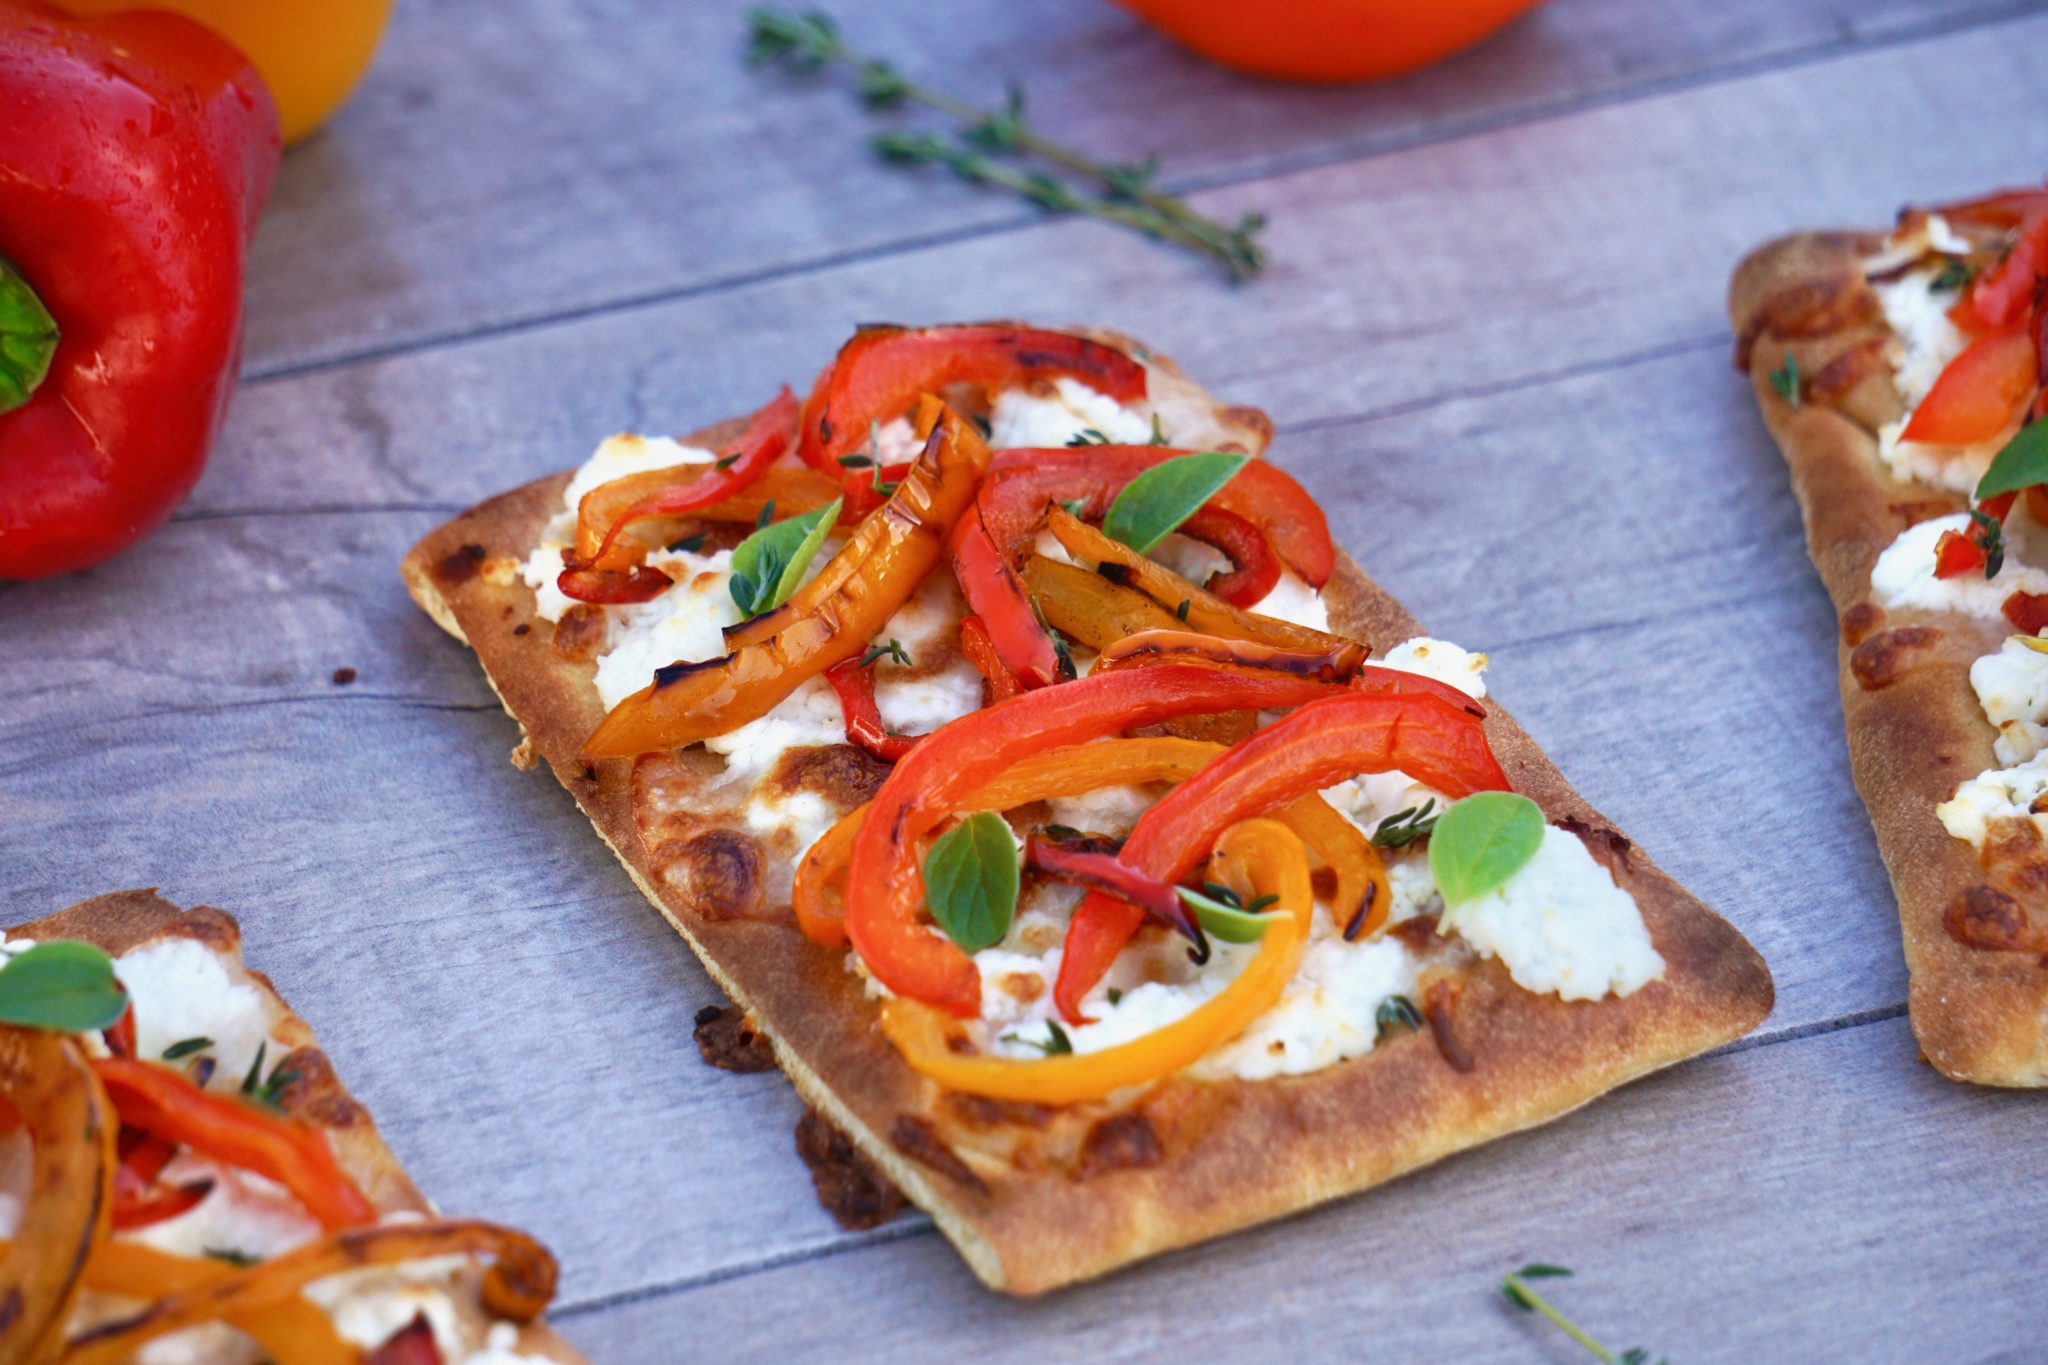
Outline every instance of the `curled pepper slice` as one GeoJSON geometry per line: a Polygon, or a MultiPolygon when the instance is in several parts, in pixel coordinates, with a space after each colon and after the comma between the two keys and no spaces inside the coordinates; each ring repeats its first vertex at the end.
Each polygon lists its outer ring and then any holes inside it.
{"type": "MultiPolygon", "coordinates": [[[[148,1301],[224,1281],[238,1273],[225,1262],[174,1255],[137,1241],[109,1241],[97,1245],[86,1265],[83,1282],[88,1289],[148,1301]]],[[[286,1365],[362,1365],[361,1351],[340,1337],[327,1313],[303,1297],[291,1296],[266,1305],[224,1312],[222,1320],[254,1337],[273,1359],[286,1365]]]]}
{"type": "Polygon", "coordinates": [[[1238,709],[1262,710],[1296,706],[1343,691],[1330,685],[1281,675],[1245,676],[1200,666],[1165,665],[1106,674],[1024,694],[953,721],[922,743],[885,780],[853,844],[848,877],[846,931],[870,970],[891,990],[966,1017],[980,1012],[980,977],[973,963],[959,948],[923,920],[923,879],[917,851],[920,839],[992,779],[1031,754],[1181,717],[1238,709]]]}
{"type": "Polygon", "coordinates": [[[895,762],[905,755],[922,736],[902,736],[887,731],[880,715],[871,668],[862,666],[857,659],[848,659],[826,670],[825,676],[839,698],[848,742],[884,761],[895,762]]]}
{"type": "Polygon", "coordinates": [[[861,327],[816,384],[803,409],[800,451],[807,464],[832,477],[843,473],[835,461],[859,449],[868,438],[870,422],[888,422],[908,410],[922,393],[936,393],[953,384],[968,384],[993,392],[1035,378],[1070,377],[1124,404],[1147,396],[1145,366],[1112,346],[1073,335],[999,322],[911,329],[895,326],[861,327]]]}
{"type": "Polygon", "coordinates": [[[983,618],[972,613],[962,618],[960,626],[961,652],[984,677],[989,701],[1001,701],[1024,691],[1024,685],[1006,664],[983,618]]]}
{"type": "Polygon", "coordinates": [[[90,1252],[108,1235],[113,1196],[117,1119],[78,1043],[70,1037],[42,1030],[0,1025],[0,1095],[25,1124],[34,1142],[31,1184],[15,1237],[0,1260],[0,1300],[8,1309],[0,1321],[0,1361],[42,1362],[54,1358],[90,1252]]]}
{"type": "Polygon", "coordinates": [[[731,730],[765,714],[806,680],[857,654],[916,590],[938,560],[955,521],[970,504],[988,459],[988,449],[970,423],[943,408],[921,457],[886,504],[863,522],[833,560],[781,607],[726,633],[729,654],[700,663],[676,663],[657,670],[653,684],[619,703],[584,745],[585,758],[622,757],[687,745],[731,730]]]}
{"type": "Polygon", "coordinates": [[[1057,650],[1035,611],[1031,596],[1006,557],[998,551],[985,528],[978,508],[971,508],[958,522],[950,546],[957,581],[1006,671],[1028,687],[1044,687],[1060,680],[1062,672],[1057,650]]]}
{"type": "MultiPolygon", "coordinates": [[[[1307,704],[1244,741],[1174,791],[1141,817],[1118,857],[1154,877],[1175,882],[1195,866],[1222,828],[1239,820],[1261,814],[1358,774],[1399,770],[1455,799],[1482,790],[1509,790],[1509,783],[1490,749],[1483,729],[1467,712],[1432,694],[1353,694],[1307,704]]],[[[1141,911],[1097,892],[1085,898],[1072,919],[1054,995],[1062,1014],[1077,1018],[1081,1001],[1102,977],[1142,922],[1141,911]]]]}
{"type": "Polygon", "coordinates": [[[352,1179],[343,1170],[326,1135],[316,1127],[282,1115],[266,1113],[238,1099],[200,1090],[183,1074],[168,1067],[129,1058],[97,1058],[92,1066],[127,1126],[160,1136],[283,1184],[323,1226],[332,1229],[373,1222],[377,1212],[352,1179]]]}
{"type": "Polygon", "coordinates": [[[889,1000],[882,1008],[882,1029],[914,1069],[952,1090],[1012,1100],[1061,1105],[1099,1099],[1119,1089],[1164,1077],[1187,1067],[1239,1033],[1277,1002],[1299,965],[1309,934],[1314,897],[1301,838],[1275,820],[1249,820],[1231,827],[1216,844],[1211,875],[1249,901],[1268,894],[1278,899],[1256,955],[1218,995],[1172,1024],[1126,1043],[1095,1051],[1021,1060],[962,1054],[949,1045],[947,1020],[943,1012],[912,999],[889,1000]]]}
{"type": "Polygon", "coordinates": [[[1225,554],[1235,567],[1229,572],[1214,575],[1204,586],[1207,591],[1235,606],[1249,609],[1269,595],[1280,579],[1281,567],[1278,557],[1273,554],[1262,531],[1245,518],[1219,506],[1205,505],[1183,522],[1178,531],[1183,535],[1208,544],[1225,554]]]}

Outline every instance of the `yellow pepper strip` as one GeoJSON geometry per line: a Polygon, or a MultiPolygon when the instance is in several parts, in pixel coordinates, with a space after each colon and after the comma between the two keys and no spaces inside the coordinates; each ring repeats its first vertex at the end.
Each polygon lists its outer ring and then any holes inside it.
{"type": "Polygon", "coordinates": [[[1140,632],[1174,629],[1180,624],[1169,609],[1160,606],[1143,594],[1116,584],[1090,570],[1033,554],[1025,560],[1019,576],[1049,625],[1062,634],[1099,651],[1140,632]]]}
{"type": "MultiPolygon", "coordinates": [[[[1106,740],[1054,749],[1021,762],[970,797],[969,808],[1003,811],[1035,801],[1082,795],[1105,786],[1183,781],[1224,750],[1221,744],[1169,737],[1106,740]]],[[[1332,900],[1332,915],[1340,930],[1347,926],[1364,900],[1368,886],[1374,886],[1372,908],[1357,937],[1372,933],[1384,922],[1392,895],[1383,862],[1369,840],[1319,795],[1311,793],[1272,815],[1288,826],[1336,872],[1339,886],[1332,900]]],[[[791,904],[802,933],[828,948],[845,946],[843,880],[852,845],[869,808],[865,803],[838,821],[812,845],[797,865],[791,904]]]]}
{"type": "Polygon", "coordinates": [[[583,746],[585,758],[625,757],[684,746],[730,731],[765,714],[809,678],[859,654],[939,562],[955,521],[971,504],[991,454],[971,423],[930,399],[943,413],[926,448],[888,501],[859,525],[839,553],[783,606],[726,633],[729,654],[699,664],[676,663],[656,671],[656,680],[615,707],[583,746]]]}
{"type": "Polygon", "coordinates": [[[1055,504],[1048,509],[1047,526],[1071,556],[1087,565],[1120,565],[1127,584],[1178,617],[1183,602],[1188,614],[1172,624],[1203,633],[1234,639],[1242,639],[1293,650],[1340,651],[1359,642],[1240,609],[1103,534],[1055,504]]]}
{"type": "Polygon", "coordinates": [[[1261,818],[1240,822],[1221,835],[1211,860],[1211,877],[1231,887],[1246,902],[1267,894],[1279,898],[1256,955],[1221,993],[1176,1022],[1130,1042],[1089,1053],[1072,1053],[1027,1060],[966,1055],[953,1051],[947,1039],[960,1025],[945,1013],[907,997],[888,1000],[882,1007],[881,1028],[913,1068],[950,1090],[1010,1100],[1060,1105],[1100,1099],[1119,1089],[1163,1078],[1187,1067],[1238,1034],[1278,1001],[1298,966],[1308,939],[1314,902],[1306,853],[1302,840],[1279,821],[1261,818]]]}
{"type": "MultiPolygon", "coordinates": [[[[224,1262],[178,1256],[138,1242],[112,1240],[97,1245],[85,1267],[83,1281],[87,1289],[150,1301],[224,1281],[237,1273],[237,1268],[224,1262]]],[[[279,1365],[360,1365],[361,1352],[339,1336],[326,1312],[302,1297],[291,1297],[261,1306],[238,1309],[224,1315],[222,1320],[252,1336],[279,1365]]]]}

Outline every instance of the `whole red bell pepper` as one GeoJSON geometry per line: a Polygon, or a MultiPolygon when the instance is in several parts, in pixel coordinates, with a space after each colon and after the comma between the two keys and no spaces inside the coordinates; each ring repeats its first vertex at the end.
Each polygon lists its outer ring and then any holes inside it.
{"type": "Polygon", "coordinates": [[[197,481],[232,394],[239,356],[245,252],[281,153],[277,112],[255,69],[233,48],[197,23],[159,11],[76,21],[13,1],[0,4],[0,257],[12,264],[12,285],[0,285],[0,577],[39,577],[101,562],[161,525],[197,481]]]}

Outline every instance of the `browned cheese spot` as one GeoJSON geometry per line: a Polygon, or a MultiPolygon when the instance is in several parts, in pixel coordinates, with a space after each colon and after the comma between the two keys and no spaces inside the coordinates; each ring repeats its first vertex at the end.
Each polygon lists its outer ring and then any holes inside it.
{"type": "Polygon", "coordinates": [[[897,1116],[889,1131],[889,1142],[901,1153],[978,1194],[989,1194],[987,1185],[940,1137],[934,1125],[928,1119],[906,1114],[897,1116]]]}
{"type": "Polygon", "coordinates": [[[1968,947],[1997,951],[2034,951],[2038,946],[2032,924],[2024,908],[2014,897],[1986,883],[1979,883],[1960,892],[1943,913],[1943,926],[1952,938],[1968,947]]]}
{"type": "Polygon", "coordinates": [[[1150,1121],[1142,1114],[1131,1113],[1111,1116],[1095,1123],[1084,1138],[1077,1161],[1069,1175],[1077,1181],[1089,1180],[1114,1171],[1149,1168],[1160,1164],[1164,1158],[1163,1146],[1150,1121]]]}
{"type": "Polygon", "coordinates": [[[905,1207],[907,1200],[885,1174],[857,1149],[847,1135],[813,1108],[798,1121],[794,1133],[797,1153],[809,1170],[819,1202],[841,1227],[851,1230],[867,1230],[886,1223],[905,1207]]]}
{"type": "Polygon", "coordinates": [[[785,797],[801,792],[812,793],[846,812],[870,800],[892,770],[892,765],[848,744],[794,748],[784,754],[764,781],[767,790],[785,797]]]}
{"type": "Polygon", "coordinates": [[[709,1066],[735,1073],[748,1074],[774,1070],[777,1065],[773,1047],[766,1035],[756,1029],[748,1013],[736,1005],[714,1006],[701,1008],[695,1017],[693,1036],[703,1059],[709,1066]]]}
{"type": "Polygon", "coordinates": [[[948,1092],[944,1101],[955,1116],[971,1127],[984,1130],[1007,1126],[1018,1126],[1044,1130],[1059,1111],[1057,1107],[1029,1102],[1004,1100],[961,1092],[948,1092]]]}
{"type": "Polygon", "coordinates": [[[1881,319],[1881,305],[1858,273],[1843,272],[1830,277],[1806,280],[1789,286],[1766,298],[1743,328],[1735,350],[1735,369],[1748,374],[1755,345],[1766,333],[1782,338],[1811,338],[1845,330],[1857,324],[1881,319]]]}
{"type": "Polygon", "coordinates": [[[1808,379],[1807,392],[1812,398],[1829,403],[1837,402],[1864,381],[1878,374],[1889,376],[1888,350],[1891,339],[1884,335],[1874,335],[1857,343],[1824,364],[1808,379]]]}
{"type": "Polygon", "coordinates": [[[1866,640],[1853,651],[1850,662],[1852,672],[1863,690],[1876,690],[1892,684],[1906,671],[1930,662],[1944,634],[1935,627],[1909,626],[1888,630],[1866,640]]]}
{"type": "Polygon", "coordinates": [[[1223,420],[1228,424],[1241,427],[1256,433],[1258,445],[1261,449],[1271,444],[1274,434],[1274,427],[1270,416],[1261,408],[1246,406],[1230,406],[1223,411],[1223,420]]]}
{"type": "Polygon", "coordinates": [[[604,646],[608,632],[608,624],[603,607],[590,603],[577,603],[569,608],[555,625],[552,648],[557,657],[572,662],[588,661],[604,646]]]}
{"type": "Polygon", "coordinates": [[[680,893],[691,909],[708,920],[718,921],[749,917],[759,909],[763,896],[764,851],[753,837],[739,830],[715,828],[682,840],[670,840],[653,851],[652,859],[661,879],[680,893]]]}
{"type": "Polygon", "coordinates": [[[370,1125],[368,1112],[347,1094],[326,1055],[318,1047],[304,1046],[292,1050],[278,1064],[278,1069],[293,1078],[278,1093],[278,1106],[288,1114],[330,1129],[340,1130],[370,1125]]]}
{"type": "Polygon", "coordinates": [[[1874,632],[1883,626],[1887,618],[1885,610],[1875,603],[1866,600],[1852,605],[1842,616],[1840,625],[1843,642],[1852,648],[1860,644],[1874,632]]]}

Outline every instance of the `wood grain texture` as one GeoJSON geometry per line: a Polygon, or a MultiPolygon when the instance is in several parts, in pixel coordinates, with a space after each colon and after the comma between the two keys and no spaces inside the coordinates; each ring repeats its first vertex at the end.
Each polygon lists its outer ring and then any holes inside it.
{"type": "MultiPolygon", "coordinates": [[[[1036,211],[932,174],[881,170],[864,148],[869,126],[842,84],[751,74],[741,64],[744,0],[406,0],[366,84],[326,131],[288,156],[257,243],[250,281],[249,365],[256,372],[611,306],[1034,221],[1036,211]]],[[[830,6],[852,39],[965,96],[996,103],[1008,78],[1027,79],[1035,116],[1049,132],[1108,157],[1135,160],[1158,150],[1176,183],[1207,183],[1408,145],[1748,69],[1964,26],[2040,7],[2036,0],[1735,0],[1678,8],[1645,25],[1631,0],[1560,0],[1472,53],[1398,83],[1353,90],[1294,90],[1235,76],[1191,57],[1101,0],[955,0],[936,8],[886,0],[849,0],[830,6]]],[[[1214,271],[1195,267],[1187,284],[1213,306],[1233,297],[1214,271]]]]}

